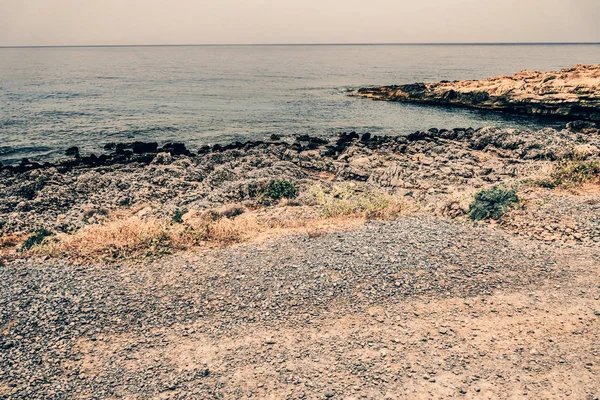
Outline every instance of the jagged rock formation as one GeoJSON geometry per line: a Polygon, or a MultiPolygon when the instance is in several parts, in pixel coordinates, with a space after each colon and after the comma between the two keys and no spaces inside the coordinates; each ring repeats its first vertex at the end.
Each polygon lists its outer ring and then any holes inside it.
{"type": "Polygon", "coordinates": [[[577,65],[573,67],[554,72],[523,71],[511,76],[502,76],[481,80],[473,80],[433,83],[419,83],[406,85],[363,88],[354,91],[351,95],[375,100],[394,101],[468,107],[483,109],[506,111],[530,115],[562,117],[572,119],[600,120],[600,65],[577,65]]]}

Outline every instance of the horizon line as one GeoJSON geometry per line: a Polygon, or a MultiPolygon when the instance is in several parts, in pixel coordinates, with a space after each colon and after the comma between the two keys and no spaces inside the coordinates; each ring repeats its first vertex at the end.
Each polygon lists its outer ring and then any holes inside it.
{"type": "Polygon", "coordinates": [[[0,45],[1,49],[20,48],[109,48],[113,47],[117,48],[124,47],[269,47],[302,46],[420,46],[455,46],[459,45],[466,46],[505,45],[598,45],[600,42],[427,42],[371,43],[367,42],[363,43],[358,42],[356,43],[252,43],[194,44],[96,44],[74,45],[0,45]]]}

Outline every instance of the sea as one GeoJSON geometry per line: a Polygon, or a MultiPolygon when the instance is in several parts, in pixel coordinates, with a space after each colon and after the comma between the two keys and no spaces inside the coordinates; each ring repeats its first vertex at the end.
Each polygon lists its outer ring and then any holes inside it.
{"type": "Polygon", "coordinates": [[[497,44],[493,45],[313,45],[72,47],[0,48],[0,161],[5,164],[15,163],[25,157],[32,160],[45,161],[62,157],[66,148],[77,145],[83,153],[102,153],[105,143],[137,141],[183,142],[193,149],[201,145],[267,138],[272,134],[332,136],[344,131],[368,132],[379,135],[402,135],[431,128],[480,127],[491,125],[524,129],[536,129],[546,126],[564,127],[564,122],[495,112],[409,104],[378,102],[349,97],[347,92],[358,87],[468,79],[484,79],[492,76],[512,74],[522,70],[554,70],[579,64],[600,64],[600,44],[497,44]]]}

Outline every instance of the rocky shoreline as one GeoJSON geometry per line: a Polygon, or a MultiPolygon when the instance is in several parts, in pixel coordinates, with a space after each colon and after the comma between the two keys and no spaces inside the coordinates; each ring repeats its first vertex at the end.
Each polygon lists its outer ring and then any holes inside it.
{"type": "Polygon", "coordinates": [[[437,83],[420,83],[369,88],[360,88],[350,95],[375,100],[392,101],[466,107],[493,110],[497,110],[529,115],[558,117],[571,119],[600,121],[600,65],[577,65],[573,67],[552,72],[522,71],[512,76],[500,76],[484,80],[444,81],[437,83]]]}
{"type": "MultiPolygon", "coordinates": [[[[260,207],[259,193],[271,180],[282,179],[292,180],[304,194],[314,184],[332,185],[341,182],[353,182],[367,187],[375,187],[401,197],[423,210],[455,218],[467,214],[474,191],[496,184],[517,184],[542,175],[561,160],[577,157],[583,160],[600,160],[600,131],[588,123],[570,123],[565,130],[521,131],[489,127],[480,129],[432,129],[411,134],[405,137],[375,136],[369,134],[343,133],[334,141],[310,136],[275,138],[269,142],[250,141],[223,146],[217,145],[192,151],[181,144],[171,144],[159,149],[156,143],[132,143],[107,146],[112,152],[101,156],[80,156],[75,148],[70,151],[71,158],[53,163],[39,164],[24,162],[17,166],[5,166],[0,171],[0,230],[2,234],[33,232],[42,228],[57,232],[72,232],[87,225],[99,223],[115,210],[141,210],[148,215],[169,217],[181,209],[207,209],[233,203],[252,208],[260,207]]],[[[600,229],[594,225],[595,218],[577,217],[579,237],[571,236],[566,231],[564,239],[595,243],[600,240],[600,229]]],[[[582,216],[595,212],[592,205],[583,205],[582,216]]],[[[537,221],[521,222],[513,230],[528,232],[524,225],[537,221]]]]}

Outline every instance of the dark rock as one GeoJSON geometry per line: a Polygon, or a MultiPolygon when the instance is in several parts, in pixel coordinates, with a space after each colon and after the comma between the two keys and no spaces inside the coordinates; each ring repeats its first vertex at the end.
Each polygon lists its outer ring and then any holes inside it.
{"type": "Polygon", "coordinates": [[[203,154],[207,154],[211,151],[211,147],[207,145],[203,145],[198,151],[198,154],[203,155],[203,154]]]}
{"type": "Polygon", "coordinates": [[[81,162],[85,165],[90,166],[94,166],[98,164],[98,157],[94,154],[93,153],[88,156],[85,156],[81,158],[81,162]]]}
{"type": "Polygon", "coordinates": [[[310,141],[311,137],[308,135],[301,135],[297,137],[296,136],[296,141],[302,142],[306,142],[310,141]]]}
{"type": "Polygon", "coordinates": [[[131,147],[134,154],[154,153],[157,151],[158,147],[158,143],[154,142],[147,142],[149,143],[141,142],[134,142],[131,147]]]}
{"type": "Polygon", "coordinates": [[[596,124],[590,121],[583,121],[579,120],[577,121],[572,121],[568,123],[567,122],[566,128],[571,131],[574,132],[579,132],[583,131],[587,129],[592,129],[596,128],[596,124]]]}
{"type": "Polygon", "coordinates": [[[130,161],[133,162],[137,162],[145,164],[149,164],[153,161],[155,157],[155,153],[145,153],[143,154],[138,154],[133,156],[130,161]]]}
{"type": "Polygon", "coordinates": [[[222,150],[225,151],[230,150],[234,150],[241,149],[244,145],[244,144],[238,141],[229,144],[225,146],[224,145],[222,150]]]}
{"type": "Polygon", "coordinates": [[[251,149],[265,144],[265,142],[261,141],[248,141],[244,144],[243,148],[247,149],[251,149]]]}
{"type": "Polygon", "coordinates": [[[306,142],[310,143],[314,145],[324,145],[328,143],[328,140],[324,139],[325,138],[312,137],[308,135],[301,135],[296,138],[296,141],[302,142],[306,142]]]}
{"type": "Polygon", "coordinates": [[[116,154],[125,154],[126,150],[131,148],[131,144],[125,143],[117,143],[115,146],[115,150],[114,150],[116,154]]]}
{"type": "Polygon", "coordinates": [[[430,135],[424,132],[419,131],[410,134],[406,136],[409,141],[413,141],[424,140],[430,138],[430,135]]]}
{"type": "Polygon", "coordinates": [[[346,143],[351,142],[354,140],[359,139],[360,136],[354,131],[349,133],[344,132],[340,133],[338,139],[337,143],[339,144],[342,143],[346,143]]]}
{"type": "Polygon", "coordinates": [[[191,152],[186,148],[185,144],[177,142],[175,143],[169,143],[164,146],[163,145],[163,150],[165,150],[169,152],[173,155],[191,155],[191,152]]]}
{"type": "Polygon", "coordinates": [[[79,148],[75,146],[71,147],[70,147],[65,151],[65,155],[77,158],[81,157],[80,156],[79,148]]]}

